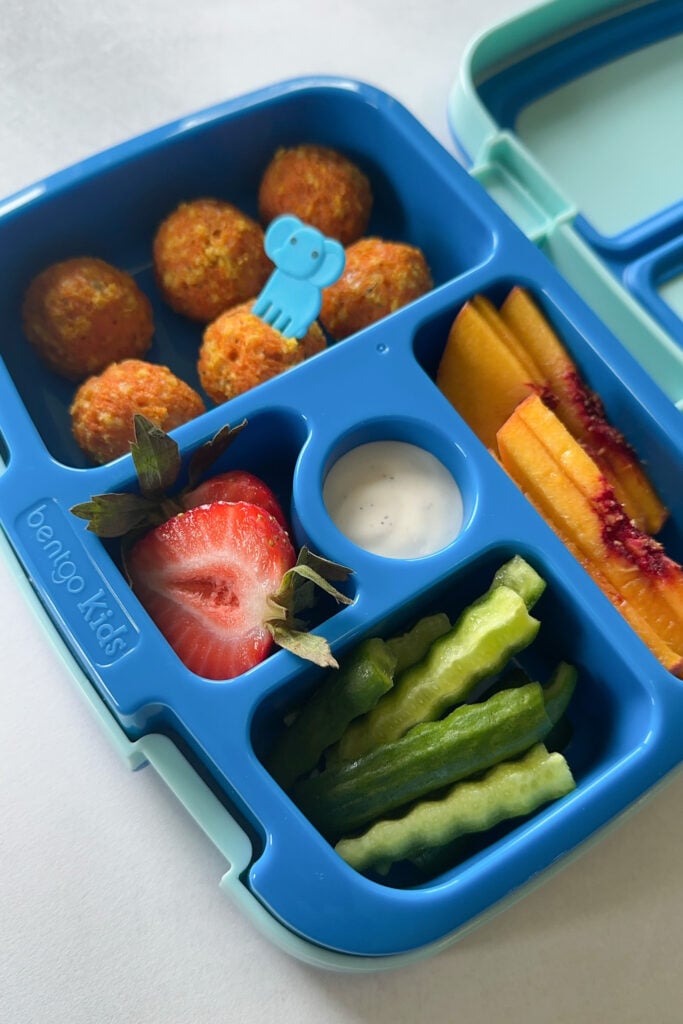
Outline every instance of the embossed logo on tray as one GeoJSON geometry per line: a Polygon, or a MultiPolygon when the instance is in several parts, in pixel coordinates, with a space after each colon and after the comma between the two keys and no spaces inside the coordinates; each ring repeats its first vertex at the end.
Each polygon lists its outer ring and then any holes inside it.
{"type": "Polygon", "coordinates": [[[61,509],[53,499],[45,499],[37,502],[18,516],[18,531],[39,573],[44,588],[51,592],[52,599],[83,647],[89,650],[94,661],[101,666],[110,665],[137,644],[137,630],[102,575],[72,532],[61,509]]]}

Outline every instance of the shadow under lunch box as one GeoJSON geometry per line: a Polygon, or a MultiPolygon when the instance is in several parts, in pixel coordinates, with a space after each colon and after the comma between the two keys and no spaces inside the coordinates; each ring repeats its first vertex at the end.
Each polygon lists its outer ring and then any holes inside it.
{"type": "Polygon", "coordinates": [[[152,763],[231,865],[220,885],[274,942],[310,963],[342,970],[370,970],[402,964],[442,948],[560,862],[637,802],[680,763],[683,722],[683,683],[659,663],[438,389],[435,376],[453,319],[472,296],[482,294],[498,305],[515,284],[526,287],[560,336],[584,378],[642,460],[670,515],[660,538],[671,558],[683,560],[683,325],[683,220],[678,113],[683,106],[683,3],[549,3],[475,41],[450,101],[452,130],[474,170],[471,175],[393,99],[366,84],[323,77],[285,82],[168,125],[61,172],[0,204],[2,338],[0,342],[0,517],[5,555],[87,699],[132,768],[152,763]],[[366,637],[398,634],[435,609],[453,616],[488,588],[494,571],[515,553],[523,556],[548,582],[539,605],[534,669],[545,679],[560,658],[578,667],[579,681],[570,708],[571,738],[564,752],[577,784],[570,794],[489,834],[455,866],[422,883],[366,877],[344,862],[268,772],[263,763],[282,717],[315,687],[325,672],[281,649],[235,680],[205,680],[184,667],[129,588],[114,544],[99,539],[68,511],[94,494],[136,489],[130,455],[94,468],[75,445],[68,412],[75,387],[46,368],[22,335],[21,306],[26,285],[45,265],[72,256],[94,254],[132,273],[153,304],[156,334],[150,356],[199,389],[195,359],[202,330],[165,306],[155,286],[150,243],[161,220],[183,199],[209,195],[226,199],[255,217],[258,180],[277,147],[306,141],[334,146],[355,161],[371,180],[375,200],[368,234],[409,242],[424,250],[435,281],[430,293],[265,383],[173,431],[183,456],[228,423],[249,422],[219,464],[248,469],[268,482],[289,512],[297,544],[352,568],[346,606],[335,606],[317,628],[339,658],[366,637]],[[463,498],[463,523],[455,540],[432,555],[411,559],[382,558],[353,545],[330,520],[322,497],[324,478],[340,456],[358,444],[377,440],[410,441],[433,453],[455,478],[463,498]],[[123,643],[104,644],[94,625],[95,608],[123,643]]]}

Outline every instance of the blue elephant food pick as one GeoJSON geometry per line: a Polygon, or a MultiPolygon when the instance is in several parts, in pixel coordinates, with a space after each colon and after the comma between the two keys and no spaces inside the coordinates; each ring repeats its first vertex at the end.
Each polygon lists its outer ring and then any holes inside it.
{"type": "Polygon", "coordinates": [[[301,339],[318,316],[322,302],[321,289],[332,284],[342,275],[345,264],[345,250],[338,241],[324,236],[318,229],[306,224],[294,215],[281,215],[270,224],[265,234],[265,251],[276,267],[252,306],[252,313],[286,336],[301,339]]]}

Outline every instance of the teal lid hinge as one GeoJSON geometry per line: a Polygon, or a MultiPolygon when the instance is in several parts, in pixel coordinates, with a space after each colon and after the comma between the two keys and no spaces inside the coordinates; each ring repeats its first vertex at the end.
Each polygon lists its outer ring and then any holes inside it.
{"type": "Polygon", "coordinates": [[[573,222],[578,212],[576,207],[561,192],[513,134],[501,132],[488,139],[479,155],[471,172],[496,202],[533,242],[540,243],[561,223],[573,222]]]}

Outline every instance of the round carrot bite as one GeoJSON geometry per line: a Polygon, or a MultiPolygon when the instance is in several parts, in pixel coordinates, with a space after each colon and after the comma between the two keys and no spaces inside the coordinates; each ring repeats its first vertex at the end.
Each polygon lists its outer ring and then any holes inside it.
{"type": "Polygon", "coordinates": [[[192,419],[205,411],[204,402],[194,389],[174,375],[167,367],[138,360],[131,359],[110,365],[100,375],[89,378],[78,388],[71,407],[72,431],[79,446],[94,462],[102,464],[128,452],[134,437],[134,415],[140,413],[157,426],[167,432],[192,419]]]}
{"type": "Polygon", "coordinates": [[[101,259],[93,257],[77,257],[54,263],[37,275],[30,283],[24,297],[22,309],[23,328],[27,338],[48,366],[55,372],[71,380],[80,380],[102,370],[112,362],[144,355],[150,347],[154,329],[151,303],[131,276],[101,259]]]}
{"type": "Polygon", "coordinates": [[[164,299],[175,311],[196,321],[208,323],[225,310],[256,295],[266,282],[273,268],[264,250],[264,236],[261,227],[251,218],[230,203],[212,198],[202,198],[180,204],[161,224],[154,238],[153,255],[156,280],[164,299]]]}
{"type": "Polygon", "coordinates": [[[369,237],[360,240],[347,248],[345,270],[337,282],[323,290],[320,320],[327,331],[337,340],[343,339],[382,318],[421,296],[433,287],[433,279],[424,255],[419,248],[406,244],[369,237]]]}
{"type": "Polygon", "coordinates": [[[323,234],[347,245],[359,238],[367,228],[372,207],[373,199],[370,183],[364,173],[348,158],[331,148],[313,144],[303,144],[295,147],[278,149],[263,176],[259,191],[259,215],[265,226],[281,214],[294,214],[306,223],[318,228],[323,234]]]}
{"type": "Polygon", "coordinates": [[[323,351],[327,346],[327,342],[323,331],[320,325],[317,321],[313,321],[305,335],[299,341],[299,345],[302,351],[304,360],[323,351]]]}
{"type": "Polygon", "coordinates": [[[205,329],[198,361],[198,372],[203,389],[218,404],[243,393],[299,363],[309,355],[325,347],[324,335],[319,325],[314,321],[303,339],[288,338],[252,313],[253,300],[225,312],[205,329]]]}

